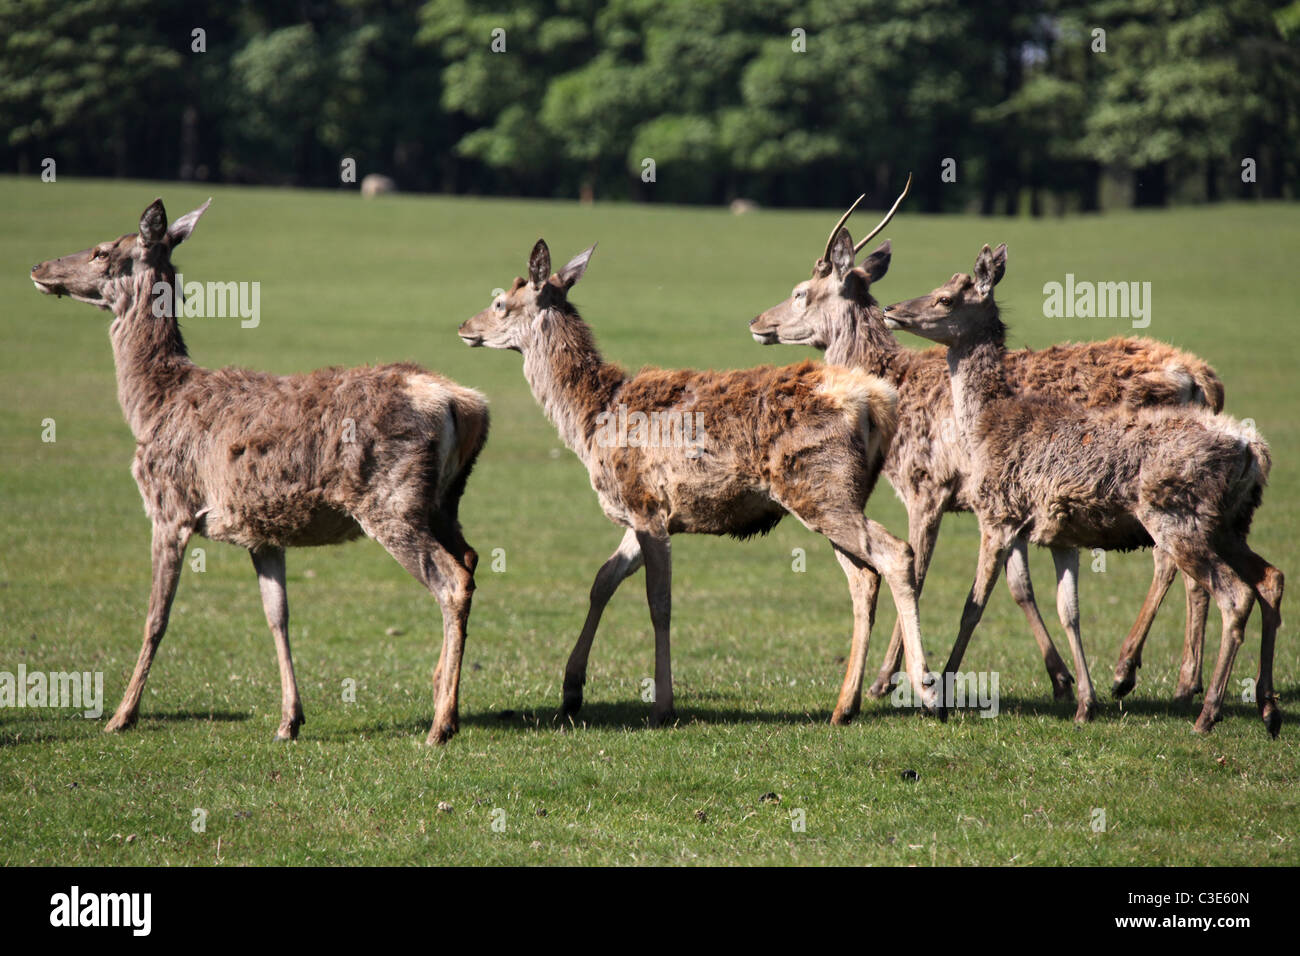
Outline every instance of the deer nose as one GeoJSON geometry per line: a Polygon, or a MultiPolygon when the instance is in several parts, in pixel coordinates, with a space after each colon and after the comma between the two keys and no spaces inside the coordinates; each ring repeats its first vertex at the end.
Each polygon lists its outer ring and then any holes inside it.
{"type": "Polygon", "coordinates": [[[750,320],[749,325],[751,328],[756,324],[757,324],[761,317],[761,315],[759,315],[750,320]]]}

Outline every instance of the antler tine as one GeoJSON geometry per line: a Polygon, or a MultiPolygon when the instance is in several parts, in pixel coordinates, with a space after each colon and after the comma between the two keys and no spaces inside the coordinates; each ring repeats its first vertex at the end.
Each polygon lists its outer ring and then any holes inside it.
{"type": "Polygon", "coordinates": [[[912,178],[910,172],[904,189],[887,214],[880,222],[871,233],[858,242],[853,249],[855,255],[861,251],[863,247],[881,231],[891,220],[909,191],[912,178]]]}
{"type": "Polygon", "coordinates": [[[829,262],[832,248],[835,239],[838,233],[859,205],[866,197],[865,192],[856,200],[842,216],[831,231],[826,244],[825,250],[822,257],[823,261],[829,262]]]}

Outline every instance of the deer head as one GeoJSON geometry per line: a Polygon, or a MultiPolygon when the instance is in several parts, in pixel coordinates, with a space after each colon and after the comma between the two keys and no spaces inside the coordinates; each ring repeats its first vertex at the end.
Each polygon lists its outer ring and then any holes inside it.
{"type": "Polygon", "coordinates": [[[973,274],[955,274],[944,284],[926,295],[885,307],[886,324],[890,329],[903,330],[947,346],[979,337],[995,323],[1001,323],[992,290],[1004,275],[1007,261],[1007,248],[1005,242],[993,251],[986,243],[977,257],[973,274]]]}
{"type": "Polygon", "coordinates": [[[116,298],[131,292],[131,279],[139,265],[168,271],[172,249],[189,237],[199,219],[210,205],[211,199],[169,225],[162,199],[157,199],[146,208],[141,216],[138,232],[103,242],[84,250],[40,263],[32,268],[31,277],[37,289],[44,294],[64,295],[109,310],[116,298]]]}
{"type": "Polygon", "coordinates": [[[539,239],[530,254],[527,279],[517,277],[510,289],[497,296],[489,307],[479,312],[461,325],[457,334],[470,346],[523,351],[539,331],[540,319],[550,310],[565,310],[568,290],[583,276],[595,248],[595,244],[576,256],[555,274],[551,274],[549,248],[543,239],[539,239]]]}
{"type": "Polygon", "coordinates": [[[859,196],[832,229],[823,252],[813,267],[811,277],[795,286],[789,298],[751,320],[750,329],[755,340],[766,345],[779,343],[811,346],[825,350],[830,342],[833,324],[844,308],[870,301],[870,285],[886,275],[893,250],[887,239],[858,266],[853,265],[857,255],[890,222],[909,190],[911,179],[909,175],[908,183],[888,213],[872,231],[855,245],[844,225],[866,196],[859,196]]]}

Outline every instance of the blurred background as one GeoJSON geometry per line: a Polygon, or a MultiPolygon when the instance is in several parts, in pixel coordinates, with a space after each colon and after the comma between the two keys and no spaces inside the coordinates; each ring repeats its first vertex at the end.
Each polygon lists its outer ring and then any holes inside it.
{"type": "Polygon", "coordinates": [[[771,206],[838,206],[860,190],[883,206],[914,170],[913,210],[1040,216],[1121,207],[1294,197],[1300,184],[1300,2],[1258,0],[1012,0],[984,5],[942,0],[825,0],[753,3],[746,0],[427,0],[198,0],[6,0],[0,14],[0,172],[33,174],[51,157],[63,175],[351,188],[368,174],[386,174],[402,191],[719,204],[744,199],[771,206]],[[356,162],[356,181],[342,182],[341,165],[348,157],[356,162]]]}

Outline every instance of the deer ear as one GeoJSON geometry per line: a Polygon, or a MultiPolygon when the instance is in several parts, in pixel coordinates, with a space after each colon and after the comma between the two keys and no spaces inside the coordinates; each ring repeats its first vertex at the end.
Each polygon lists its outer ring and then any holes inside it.
{"type": "Polygon", "coordinates": [[[171,224],[167,231],[167,237],[170,245],[174,247],[182,242],[190,236],[200,218],[211,204],[210,198],[199,207],[184,215],[171,224]]]}
{"type": "Polygon", "coordinates": [[[870,281],[874,282],[884,277],[888,270],[891,261],[892,251],[891,241],[887,240],[867,256],[859,267],[870,281]]]}
{"type": "Polygon", "coordinates": [[[837,279],[843,279],[853,267],[854,254],[852,238],[846,229],[841,229],[837,234],[832,244],[830,255],[831,263],[834,268],[837,279]]]}
{"type": "Polygon", "coordinates": [[[548,246],[543,239],[539,238],[530,254],[529,263],[529,276],[530,284],[535,288],[539,288],[550,277],[550,255],[548,246]]]}
{"type": "Polygon", "coordinates": [[[560,270],[557,275],[561,286],[566,290],[572,287],[583,275],[596,246],[593,242],[593,245],[576,256],[560,270]]]}
{"type": "Polygon", "coordinates": [[[167,216],[161,198],[154,200],[142,213],[139,226],[139,237],[144,244],[149,245],[157,243],[163,240],[167,233],[167,216]]]}
{"type": "Polygon", "coordinates": [[[976,290],[980,296],[986,298],[991,295],[993,288],[1002,278],[1005,272],[1007,257],[1006,243],[1002,243],[994,253],[986,243],[977,257],[974,274],[976,290]]]}

